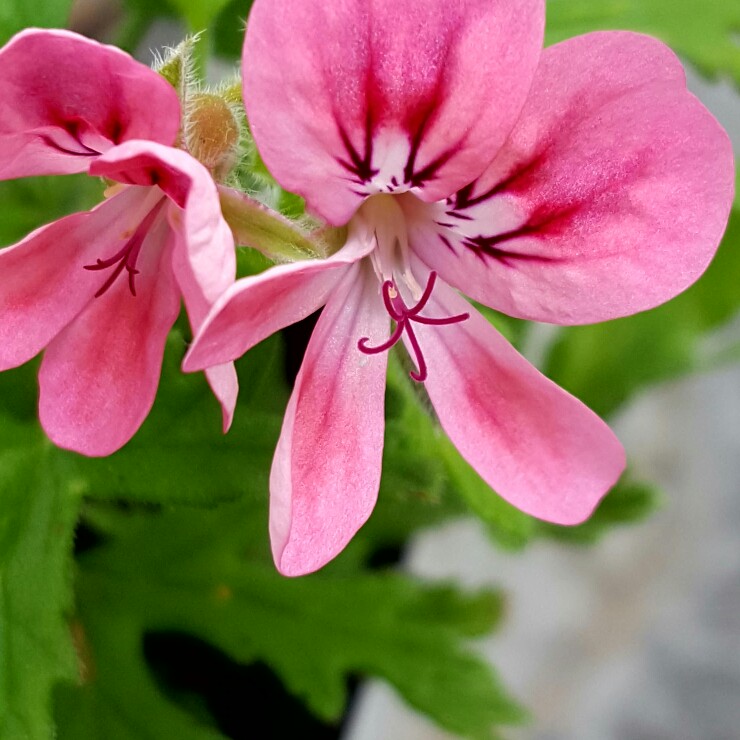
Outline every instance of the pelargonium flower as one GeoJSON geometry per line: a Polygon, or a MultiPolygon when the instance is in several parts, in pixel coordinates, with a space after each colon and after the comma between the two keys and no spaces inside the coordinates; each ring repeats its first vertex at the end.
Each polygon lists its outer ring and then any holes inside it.
{"type": "MultiPolygon", "coordinates": [[[[232,233],[221,215],[217,189],[207,169],[187,153],[173,147],[180,131],[181,113],[177,93],[163,77],[120,51],[66,31],[27,30],[17,35],[0,51],[0,179],[34,175],[84,172],[110,181],[106,200],[89,212],[73,214],[38,229],[17,244],[0,250],[0,370],[18,366],[46,348],[39,372],[39,416],[46,433],[57,445],[89,455],[108,455],[129,440],[149,412],[156,393],[166,338],[178,315],[183,297],[193,327],[198,325],[217,296],[235,280],[235,257],[232,233]]],[[[231,421],[237,390],[233,364],[206,370],[211,387],[222,405],[225,429],[231,421]]]]}
{"type": "Polygon", "coordinates": [[[649,309],[682,291],[701,275],[715,252],[730,210],[734,178],[730,141],[717,122],[686,89],[683,69],[671,51],[655,39],[628,32],[592,33],[543,50],[544,2],[540,0],[347,0],[339,4],[299,0],[256,0],[249,21],[243,56],[244,98],[255,141],[265,163],[283,187],[303,195],[310,210],[332,225],[348,225],[346,246],[327,259],[280,265],[236,283],[216,302],[185,359],[186,371],[233,359],[273,332],[325,306],[310,341],[288,405],[271,472],[270,534],[278,570],[292,576],[317,569],[338,553],[369,516],[377,497],[383,441],[383,402],[387,349],[403,341],[445,432],[476,471],[502,497],[529,514],[564,525],[583,521],[624,469],[624,450],[603,421],[525,361],[457,291],[510,316],[565,325],[601,321],[649,309]]]}

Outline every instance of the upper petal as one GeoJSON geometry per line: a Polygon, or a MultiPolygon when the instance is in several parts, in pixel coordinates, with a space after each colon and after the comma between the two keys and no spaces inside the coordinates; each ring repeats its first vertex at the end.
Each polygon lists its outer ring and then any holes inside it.
{"type": "Polygon", "coordinates": [[[470,318],[464,322],[445,327],[414,325],[415,331],[429,368],[425,386],[443,428],[462,455],[486,482],[502,497],[526,513],[558,524],[576,524],[587,518],[601,498],[617,480],[625,466],[625,455],[620,443],[605,423],[582,403],[541,374],[528,362],[471,306],[439,280],[429,303],[429,315],[442,316],[469,312],[470,318]]]}
{"type": "Polygon", "coordinates": [[[136,296],[131,295],[126,279],[115,280],[109,290],[91,302],[47,347],[39,373],[39,417],[44,430],[56,445],[91,456],[106,456],[117,450],[133,436],[150,410],[156,394],[167,335],[179,312],[180,303],[179,292],[170,264],[171,233],[162,213],[146,237],[137,264],[136,296]]]}
{"type": "Polygon", "coordinates": [[[368,264],[360,264],[349,271],[323,311],[311,338],[288,405],[270,476],[270,532],[274,559],[278,570],[285,575],[298,576],[317,570],[338,554],[368,518],[375,504],[380,481],[384,423],[384,394],[387,354],[365,355],[357,347],[358,339],[365,336],[377,343],[387,336],[389,321],[378,293],[378,283],[368,264]]]}
{"type": "Polygon", "coordinates": [[[658,305],[686,288],[701,275],[714,254],[726,224],[733,197],[734,171],[730,140],[711,114],[686,89],[683,69],[674,54],[656,39],[624,31],[588,34],[546,49],[523,112],[507,143],[483,176],[431,212],[430,207],[417,218],[409,240],[425,262],[451,283],[479,301],[515,316],[564,324],[587,323],[626,315],[658,305]]]}
{"type": "Polygon", "coordinates": [[[103,45],[68,31],[29,29],[17,34],[0,51],[0,175],[0,179],[43,174],[60,174],[85,171],[94,157],[122,141],[140,138],[170,144],[174,142],[180,126],[180,107],[176,92],[160,75],[115,47],[103,45]]]}
{"type": "Polygon", "coordinates": [[[183,368],[187,373],[236,359],[252,347],[275,332],[310,315],[325,303],[351,265],[363,257],[372,247],[373,243],[350,238],[345,247],[328,259],[310,260],[271,267],[261,274],[240,279],[229,288],[214,305],[194,339],[191,347],[183,362],[183,368]]]}
{"type": "Polygon", "coordinates": [[[444,197],[477,176],[496,153],[514,123],[524,101],[540,53],[544,21],[544,0],[459,0],[453,4],[435,0],[349,0],[327,4],[313,0],[256,0],[249,19],[243,55],[244,98],[254,137],[267,166],[285,188],[304,195],[310,208],[334,225],[346,223],[363,195],[383,187],[418,188],[419,196],[428,202],[444,197]]]}
{"type": "Polygon", "coordinates": [[[99,272],[84,269],[85,265],[95,264],[97,258],[108,258],[117,251],[138,225],[136,219],[145,201],[147,191],[139,188],[128,188],[89,212],[73,214],[38,229],[16,245],[0,250],[0,371],[22,364],[34,356],[44,347],[91,301],[105,279],[99,272]]]}
{"type": "Polygon", "coordinates": [[[128,184],[159,187],[170,199],[176,207],[168,210],[169,221],[183,248],[182,255],[190,274],[186,285],[182,285],[185,301],[194,324],[199,324],[209,307],[235,279],[236,263],[233,236],[221,213],[218,191],[212,177],[206,168],[189,154],[181,150],[148,141],[129,141],[109,151],[90,166],[90,174],[104,177],[128,184]]]}

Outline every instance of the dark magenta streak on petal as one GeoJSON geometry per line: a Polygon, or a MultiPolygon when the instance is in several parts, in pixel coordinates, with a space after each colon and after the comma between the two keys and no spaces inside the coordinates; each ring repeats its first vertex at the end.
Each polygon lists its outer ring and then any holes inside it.
{"type": "Polygon", "coordinates": [[[431,162],[421,170],[410,173],[408,163],[405,172],[406,181],[410,186],[419,188],[423,186],[425,182],[433,179],[439,169],[443,166],[461,150],[464,137],[461,137],[456,144],[450,147],[439,155],[436,159],[431,162]]]}
{"type": "Polygon", "coordinates": [[[371,115],[368,109],[365,125],[365,152],[363,158],[355,148],[336,114],[335,118],[339,134],[350,161],[337,157],[337,162],[349,172],[357,178],[357,184],[363,184],[370,181],[380,171],[372,168],[373,142],[372,138],[373,130],[371,115]]]}
{"type": "MultiPolygon", "coordinates": [[[[472,207],[481,203],[504,192],[526,192],[531,182],[546,155],[546,148],[525,164],[519,166],[503,180],[497,183],[486,191],[478,195],[471,197],[477,181],[475,181],[461,189],[454,197],[454,210],[458,211],[464,209],[472,207]]],[[[470,216],[456,214],[458,218],[465,218],[472,220],[470,216]]]]}
{"type": "MultiPolygon", "coordinates": [[[[452,46],[451,42],[446,44],[442,56],[437,65],[438,73],[432,90],[415,105],[411,105],[401,120],[389,121],[395,114],[389,108],[385,92],[375,76],[375,50],[370,47],[370,58],[365,77],[364,149],[362,156],[351,140],[337,110],[333,115],[341,141],[347,153],[347,158],[335,157],[336,161],[356,178],[358,184],[367,183],[379,173],[379,169],[373,167],[373,137],[378,126],[387,123],[396,123],[410,136],[410,149],[403,173],[403,183],[411,187],[422,187],[425,181],[432,179],[440,168],[444,166],[461,148],[468,132],[456,132],[457,142],[445,150],[421,169],[416,170],[416,162],[426,131],[433,122],[446,97],[446,82],[445,71],[452,46]]],[[[449,31],[449,38],[453,40],[462,24],[462,20],[449,31]]],[[[398,177],[393,176],[390,183],[394,187],[399,187],[398,177]]]]}
{"type": "Polygon", "coordinates": [[[461,220],[468,221],[473,220],[473,217],[467,214],[461,213],[454,210],[449,210],[444,213],[449,216],[461,220]]]}
{"type": "Polygon", "coordinates": [[[78,141],[78,143],[82,150],[75,150],[61,145],[52,139],[54,138],[47,135],[42,135],[38,137],[42,142],[51,148],[55,149],[61,153],[76,156],[88,157],[99,156],[100,152],[93,150],[78,141]]]}
{"type": "Polygon", "coordinates": [[[484,236],[466,237],[462,240],[462,244],[471,250],[484,261],[486,257],[494,258],[507,267],[514,267],[517,261],[552,262],[560,261],[557,257],[535,254],[520,253],[499,248],[498,245],[526,236],[546,238],[547,236],[562,232],[568,228],[571,217],[578,211],[578,205],[563,209],[542,208],[531,216],[525,225],[504,233],[493,236],[484,236]]]}
{"type": "MultiPolygon", "coordinates": [[[[49,113],[50,122],[69,134],[69,136],[77,142],[83,151],[81,152],[69,151],[73,154],[83,154],[98,155],[103,153],[89,147],[83,142],[86,132],[92,133],[98,140],[101,136],[115,145],[120,143],[123,133],[123,127],[118,110],[112,110],[101,129],[94,128],[86,119],[76,116],[65,115],[55,111],[49,113]]],[[[66,151],[55,142],[44,135],[41,140],[62,151],[66,151]]]]}
{"type": "Polygon", "coordinates": [[[455,250],[450,241],[446,236],[442,234],[438,234],[438,235],[440,239],[443,243],[453,254],[457,254],[456,250],[455,250]]]}

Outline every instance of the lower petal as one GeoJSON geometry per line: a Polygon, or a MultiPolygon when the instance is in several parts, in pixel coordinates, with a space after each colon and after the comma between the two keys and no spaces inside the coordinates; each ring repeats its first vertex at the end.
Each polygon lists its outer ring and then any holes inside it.
{"type": "Polygon", "coordinates": [[[439,281],[429,304],[429,314],[442,316],[470,312],[470,319],[447,328],[418,325],[414,328],[429,368],[425,386],[443,428],[462,455],[489,485],[506,500],[526,513],[551,522],[572,525],[585,520],[619,477],[625,466],[625,456],[622,446],[606,424],[586,406],[541,374],[510,345],[488,322],[451,288],[439,281]]]}
{"type": "Polygon", "coordinates": [[[135,222],[133,215],[147,194],[140,188],[128,188],[89,212],[73,214],[38,229],[17,244],[0,251],[0,371],[17,366],[32,358],[56,336],[91,300],[103,281],[99,272],[84,269],[85,265],[94,264],[97,258],[108,256],[135,222]]]}
{"type": "Polygon", "coordinates": [[[239,385],[235,367],[233,361],[205,369],[205,375],[214,395],[221,406],[222,412],[222,425],[224,434],[228,431],[232,423],[238,395],[239,385]]]}
{"type": "Polygon", "coordinates": [[[347,274],[325,308],[313,333],[287,409],[271,472],[270,531],[274,558],[279,571],[285,575],[296,576],[317,570],[341,552],[369,516],[375,504],[379,487],[383,445],[386,354],[368,356],[357,349],[357,340],[365,335],[377,343],[387,336],[388,318],[379,295],[377,281],[367,264],[361,264],[347,274]]]}
{"type": "Polygon", "coordinates": [[[158,384],[166,337],[179,312],[179,293],[169,262],[171,246],[167,244],[169,232],[166,220],[160,217],[148,236],[141,252],[136,296],[132,296],[125,280],[117,280],[107,292],[92,301],[82,313],[51,342],[45,353],[39,374],[40,391],[39,414],[42,426],[52,441],[59,446],[90,456],[103,456],[113,453],[127,442],[138,429],[152,406],[158,384]]]}

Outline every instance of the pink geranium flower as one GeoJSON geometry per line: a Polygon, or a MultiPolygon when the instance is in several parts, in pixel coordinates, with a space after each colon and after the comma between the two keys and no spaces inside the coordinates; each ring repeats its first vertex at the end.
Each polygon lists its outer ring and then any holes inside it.
{"type": "Polygon", "coordinates": [[[530,366],[456,290],[511,316],[560,324],[595,322],[648,309],[679,293],[700,276],[715,252],[730,210],[734,177],[730,141],[715,120],[686,89],[683,68],[669,49],[650,37],[622,32],[588,34],[541,51],[545,8],[543,0],[393,0],[350,0],[336,4],[309,0],[255,0],[248,27],[243,60],[245,102],[256,143],[267,166],[283,186],[304,196],[311,211],[334,225],[348,224],[347,244],[329,259],[282,265],[236,283],[217,301],[187,356],[184,367],[190,371],[233,359],[273,332],[326,304],[309,344],[288,406],[272,469],[270,527],[274,558],[280,571],[292,576],[317,569],[338,553],[369,516],[378,492],[383,439],[386,350],[402,340],[417,368],[411,376],[424,385],[443,429],[475,470],[504,498],[527,513],[565,525],[583,521],[624,469],[624,453],[616,437],[596,415],[530,366]]]}
{"type": "MultiPolygon", "coordinates": [[[[108,455],[128,441],[145,419],[155,397],[167,335],[178,315],[182,295],[193,327],[198,325],[217,296],[235,280],[235,258],[232,234],[221,215],[216,187],[207,169],[188,154],[173,147],[180,128],[180,105],[174,89],[158,74],[118,50],[65,31],[28,30],[16,35],[0,52],[0,178],[82,172],[114,182],[105,201],[91,211],[74,214],[36,230],[19,243],[0,252],[0,371],[20,365],[46,347],[39,373],[39,417],[46,432],[57,445],[89,455],[108,455]]],[[[230,422],[237,390],[233,365],[209,368],[208,380],[223,407],[225,429],[230,422]]]]}

